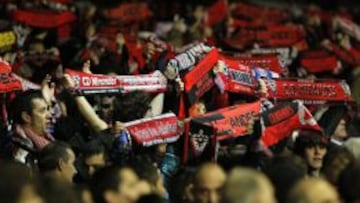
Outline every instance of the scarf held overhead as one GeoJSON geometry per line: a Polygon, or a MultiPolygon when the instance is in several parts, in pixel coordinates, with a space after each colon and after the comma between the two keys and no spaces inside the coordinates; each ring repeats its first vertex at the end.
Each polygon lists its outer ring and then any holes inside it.
{"type": "Polygon", "coordinates": [[[75,90],[83,94],[113,93],[126,93],[134,91],[143,91],[153,93],[165,92],[167,88],[167,80],[158,70],[150,74],[133,76],[111,76],[96,74],[90,74],[82,72],[67,69],[66,73],[70,75],[75,82],[75,90]]]}

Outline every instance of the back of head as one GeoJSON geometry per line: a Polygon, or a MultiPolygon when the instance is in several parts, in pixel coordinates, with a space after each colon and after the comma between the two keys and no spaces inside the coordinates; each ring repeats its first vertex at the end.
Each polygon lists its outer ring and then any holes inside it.
{"type": "Polygon", "coordinates": [[[357,161],[360,161],[360,137],[352,137],[348,139],[344,144],[344,145],[354,156],[357,161]]]}
{"type": "Polygon", "coordinates": [[[269,178],[276,189],[276,196],[279,203],[285,203],[289,191],[294,185],[297,182],[306,176],[308,171],[307,166],[304,160],[299,157],[295,155],[281,156],[274,157],[272,161],[264,168],[264,172],[269,178]]]}
{"type": "Polygon", "coordinates": [[[287,203],[320,203],[324,202],[339,203],[339,197],[336,190],[335,189],[331,184],[324,180],[319,178],[310,178],[299,181],[293,188],[292,188],[289,194],[287,203]]]}
{"type": "Polygon", "coordinates": [[[338,185],[338,189],[342,197],[345,201],[346,202],[359,202],[360,200],[360,191],[359,193],[360,185],[360,162],[357,162],[357,163],[353,165],[349,165],[341,174],[339,178],[338,185]]]}
{"type": "Polygon", "coordinates": [[[58,181],[51,177],[42,177],[41,180],[41,191],[42,191],[45,202],[50,203],[65,203],[63,202],[70,203],[78,203],[77,192],[70,184],[67,184],[61,181],[58,181]]]}
{"type": "Polygon", "coordinates": [[[1,160],[0,166],[1,164],[0,171],[0,199],[2,203],[11,203],[18,202],[19,198],[20,198],[24,188],[27,186],[34,186],[33,178],[31,175],[31,171],[25,166],[19,163],[11,162],[2,162],[1,160]]]}
{"type": "Polygon", "coordinates": [[[117,191],[120,183],[121,182],[119,173],[120,173],[121,168],[116,166],[109,166],[96,171],[92,178],[90,182],[90,189],[93,196],[95,202],[98,203],[106,203],[104,196],[104,193],[109,190],[113,191],[117,191]]]}
{"type": "Polygon", "coordinates": [[[270,183],[266,177],[261,173],[252,169],[244,168],[235,168],[231,171],[225,184],[223,197],[224,203],[249,203],[262,202],[266,202],[270,203],[275,201],[272,187],[270,183]]]}
{"type": "Polygon", "coordinates": [[[163,198],[158,195],[154,194],[150,194],[148,195],[143,195],[142,198],[141,196],[137,202],[138,203],[166,203],[166,202],[163,198]]]}
{"type": "Polygon", "coordinates": [[[337,183],[339,176],[344,169],[349,165],[351,165],[354,163],[355,159],[353,155],[348,149],[343,147],[339,147],[334,149],[327,154],[325,161],[324,168],[322,169],[323,173],[329,181],[335,185],[337,183]]]}
{"type": "Polygon", "coordinates": [[[58,142],[51,143],[41,150],[38,155],[38,165],[40,172],[45,173],[50,172],[56,170],[59,166],[59,160],[68,161],[70,157],[69,156],[68,150],[71,150],[71,147],[67,144],[66,143],[57,141],[58,142]]]}
{"type": "Polygon", "coordinates": [[[134,157],[130,160],[130,165],[135,172],[139,177],[139,178],[144,180],[149,183],[154,190],[156,189],[159,178],[160,180],[160,175],[159,171],[152,162],[150,158],[150,157],[143,155],[139,155],[134,157]]]}

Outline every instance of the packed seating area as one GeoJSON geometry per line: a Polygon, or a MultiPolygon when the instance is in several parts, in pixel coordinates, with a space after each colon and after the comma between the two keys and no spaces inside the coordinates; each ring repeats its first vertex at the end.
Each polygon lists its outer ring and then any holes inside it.
{"type": "Polygon", "coordinates": [[[356,203],[360,202],[360,2],[348,0],[340,1],[304,0],[298,1],[270,0],[202,0],[197,1],[133,0],[0,0],[0,203],[356,203]]]}

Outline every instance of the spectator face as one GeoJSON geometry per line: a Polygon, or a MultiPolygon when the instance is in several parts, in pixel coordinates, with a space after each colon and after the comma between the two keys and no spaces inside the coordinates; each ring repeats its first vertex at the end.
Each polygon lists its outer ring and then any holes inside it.
{"type": "Polygon", "coordinates": [[[305,159],[309,167],[313,168],[314,169],[321,169],[323,165],[323,161],[325,154],[326,156],[327,151],[326,147],[321,145],[313,145],[315,146],[310,146],[305,148],[305,159]]]}
{"type": "Polygon", "coordinates": [[[95,172],[96,170],[105,166],[106,164],[104,153],[100,153],[98,154],[92,155],[88,157],[85,159],[85,163],[87,167],[88,171],[88,173],[91,177],[95,172]]]}
{"type": "Polygon", "coordinates": [[[33,57],[31,60],[32,63],[38,66],[42,66],[46,60],[45,61],[43,57],[44,55],[45,49],[44,44],[40,43],[41,42],[37,42],[32,44],[31,44],[29,48],[29,53],[34,56],[33,57]]]}
{"type": "Polygon", "coordinates": [[[51,123],[51,118],[50,113],[48,109],[48,105],[46,103],[44,99],[36,98],[32,100],[32,108],[33,106],[32,114],[28,116],[26,120],[30,124],[34,131],[40,135],[46,134],[48,128],[51,123]]]}
{"type": "Polygon", "coordinates": [[[114,106],[113,104],[115,97],[110,97],[106,96],[101,99],[101,108],[100,114],[101,112],[101,117],[108,122],[111,122],[113,110],[114,110],[114,106]]]}
{"type": "Polygon", "coordinates": [[[202,102],[198,102],[194,104],[193,105],[190,109],[190,115],[193,117],[199,116],[205,114],[206,112],[206,108],[204,103],[202,102]]]}
{"type": "Polygon", "coordinates": [[[71,183],[73,179],[73,178],[77,171],[76,172],[75,163],[75,156],[74,152],[70,149],[67,150],[67,151],[69,158],[67,161],[63,161],[62,164],[62,170],[63,178],[67,181],[71,183]]]}
{"type": "Polygon", "coordinates": [[[348,137],[346,129],[346,121],[343,119],[341,119],[338,125],[335,130],[334,134],[333,135],[334,138],[338,140],[344,140],[348,137]]]}
{"type": "Polygon", "coordinates": [[[44,203],[44,201],[42,199],[35,190],[33,186],[31,185],[25,185],[21,192],[19,199],[17,202],[18,203],[44,203]]]}
{"type": "Polygon", "coordinates": [[[194,192],[193,190],[195,201],[193,202],[200,203],[219,203],[220,201],[220,193],[226,179],[225,174],[222,170],[222,169],[216,166],[212,165],[210,165],[202,170],[198,175],[197,179],[194,185],[194,192]]]}

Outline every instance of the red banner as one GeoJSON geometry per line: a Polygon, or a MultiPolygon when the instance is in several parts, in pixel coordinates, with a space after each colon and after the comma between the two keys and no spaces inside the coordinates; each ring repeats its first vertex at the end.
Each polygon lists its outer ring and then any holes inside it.
{"type": "Polygon", "coordinates": [[[339,64],[336,56],[330,53],[325,50],[312,50],[301,53],[300,59],[300,63],[301,67],[305,68],[309,73],[318,73],[325,72],[327,71],[332,72],[338,68],[340,68],[340,64],[339,64]]]}
{"type": "Polygon", "coordinates": [[[332,52],[341,60],[350,65],[355,66],[359,65],[360,64],[360,60],[359,58],[360,54],[359,51],[353,48],[348,49],[348,50],[341,47],[331,42],[327,45],[325,45],[323,46],[331,52],[332,52]]]}
{"type": "Polygon", "coordinates": [[[192,104],[214,86],[215,83],[214,83],[212,70],[218,59],[218,53],[217,49],[214,49],[208,53],[191,71],[186,74],[183,81],[185,86],[184,88],[186,93],[188,94],[188,98],[191,105],[192,104]]]}
{"type": "Polygon", "coordinates": [[[229,59],[238,61],[240,63],[246,66],[248,66],[252,68],[256,67],[260,67],[277,73],[281,73],[281,67],[280,65],[278,56],[271,54],[273,55],[260,55],[242,56],[239,57],[235,56],[222,56],[229,59]]]}
{"type": "Polygon", "coordinates": [[[247,132],[249,121],[256,115],[260,114],[261,105],[261,101],[256,102],[237,105],[218,110],[192,119],[193,122],[203,123],[203,124],[212,126],[215,130],[216,136],[219,141],[227,139],[245,135],[247,132]]]}
{"type": "Polygon", "coordinates": [[[110,18],[108,19],[118,20],[124,23],[129,23],[139,21],[146,20],[152,15],[148,5],[147,3],[125,3],[115,8],[109,9],[105,11],[105,17],[110,18]]]}
{"type": "Polygon", "coordinates": [[[26,91],[32,89],[41,89],[41,86],[30,81],[14,73],[12,73],[11,76],[19,81],[20,81],[22,88],[23,91],[26,91]]]}
{"type": "Polygon", "coordinates": [[[303,128],[311,129],[321,131],[320,127],[309,111],[303,104],[298,101],[290,103],[283,103],[261,114],[261,118],[263,122],[264,126],[263,133],[261,139],[262,143],[267,147],[271,146],[278,143],[282,140],[290,136],[294,130],[298,129],[303,128]]]}
{"type": "Polygon", "coordinates": [[[349,86],[347,85],[345,81],[321,80],[292,79],[277,79],[270,81],[269,79],[267,82],[269,92],[269,98],[280,100],[292,100],[296,99],[303,100],[308,104],[322,104],[328,101],[337,102],[352,101],[350,90],[349,86]]]}
{"type": "Polygon", "coordinates": [[[5,93],[20,90],[22,90],[22,86],[20,81],[12,77],[8,74],[6,74],[2,73],[1,75],[0,73],[0,93],[5,93]]]}
{"type": "Polygon", "coordinates": [[[15,21],[23,23],[27,25],[42,28],[56,28],[62,25],[71,23],[75,21],[76,17],[72,12],[66,11],[60,13],[44,10],[26,10],[18,9],[13,12],[13,17],[15,21]]]}
{"type": "Polygon", "coordinates": [[[256,23],[261,24],[259,23],[266,24],[276,24],[288,18],[288,12],[279,9],[269,8],[262,7],[250,4],[242,3],[237,3],[236,7],[233,11],[233,15],[238,17],[242,17],[256,23]]]}
{"type": "Polygon", "coordinates": [[[155,73],[145,75],[129,76],[111,76],[96,74],[89,74],[82,72],[67,69],[66,73],[70,75],[75,82],[75,90],[80,92],[84,94],[112,93],[127,93],[133,91],[143,91],[151,93],[160,92],[165,92],[167,88],[167,79],[158,71],[153,72],[155,73]]]}
{"type": "Polygon", "coordinates": [[[227,16],[228,9],[227,0],[217,0],[213,5],[208,8],[206,19],[206,24],[211,27],[225,19],[227,16]]]}
{"type": "Polygon", "coordinates": [[[226,60],[225,62],[228,67],[227,72],[228,73],[222,74],[224,73],[220,73],[220,77],[225,79],[225,90],[229,91],[230,92],[246,94],[250,95],[254,95],[257,84],[257,82],[254,78],[252,74],[252,69],[247,66],[245,66],[236,61],[230,60],[226,60]]]}
{"type": "Polygon", "coordinates": [[[0,58],[0,74],[8,74],[10,73],[12,69],[9,63],[0,58]]]}
{"type": "Polygon", "coordinates": [[[145,146],[150,146],[162,143],[170,143],[175,142],[179,138],[178,129],[177,118],[175,114],[171,113],[166,114],[155,117],[150,118],[146,118],[130,122],[124,124],[131,136],[136,143],[145,146]]]}

